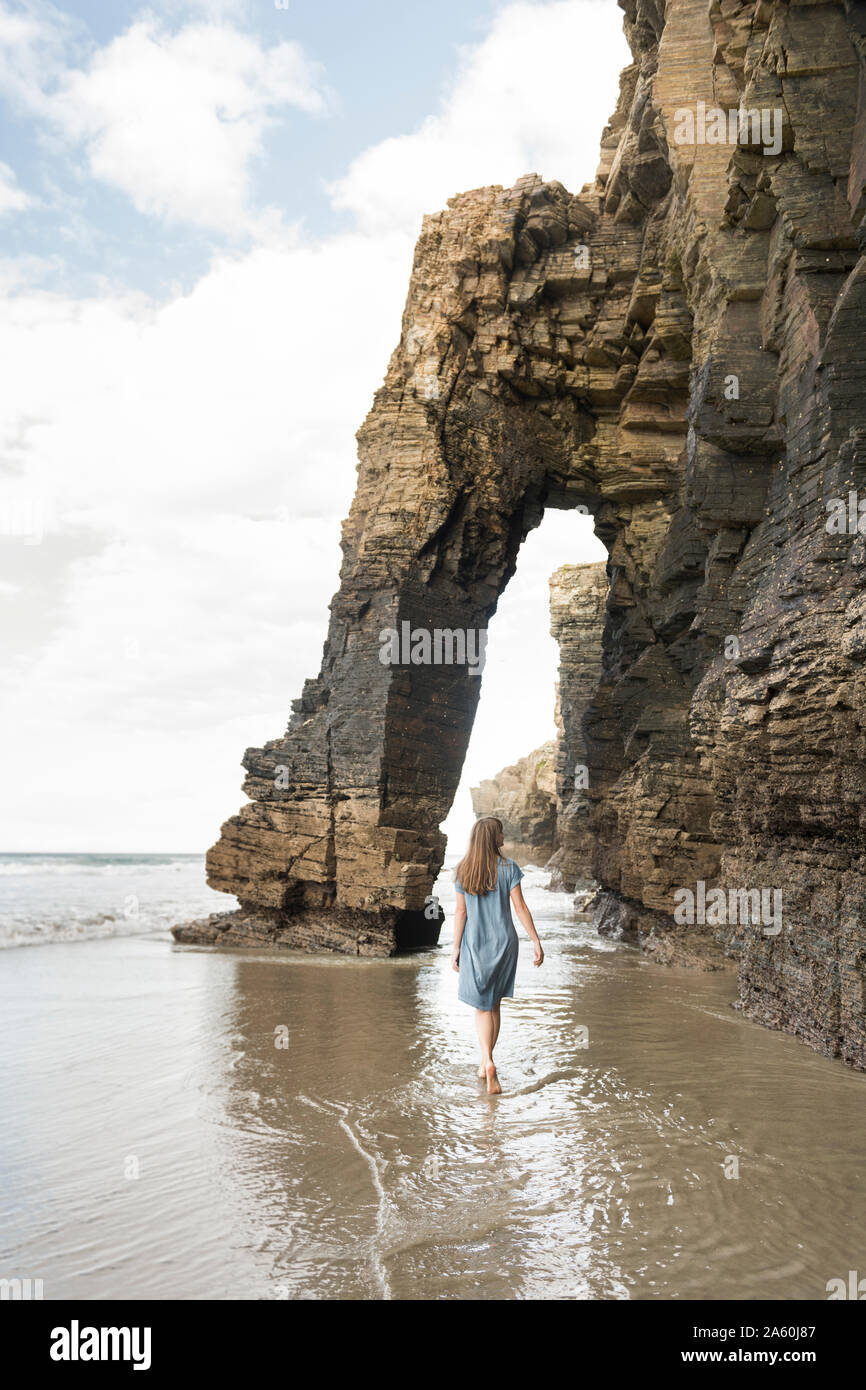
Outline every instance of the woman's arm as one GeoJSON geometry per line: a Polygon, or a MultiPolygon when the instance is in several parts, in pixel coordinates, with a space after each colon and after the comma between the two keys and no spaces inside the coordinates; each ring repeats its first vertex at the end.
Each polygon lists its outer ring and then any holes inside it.
{"type": "Polygon", "coordinates": [[[464,893],[456,892],[456,905],[454,927],[454,939],[452,951],[452,968],[459,973],[459,957],[462,938],[467,918],[467,914],[464,893]]]}
{"type": "Polygon", "coordinates": [[[533,964],[537,967],[541,965],[544,959],[544,954],[533,920],[531,913],[524,899],[520,882],[511,890],[510,897],[520,921],[534,945],[534,959],[533,964]]]}

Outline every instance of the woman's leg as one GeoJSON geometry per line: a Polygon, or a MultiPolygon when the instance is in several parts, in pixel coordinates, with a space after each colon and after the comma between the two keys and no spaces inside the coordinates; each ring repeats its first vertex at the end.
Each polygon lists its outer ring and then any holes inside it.
{"type": "Polygon", "coordinates": [[[492,1060],[492,1053],[494,1042],[494,1023],[493,1012],[488,1010],[476,1009],[475,1014],[476,1031],[482,1056],[480,1075],[484,1073],[484,1068],[487,1062],[492,1060]]]}
{"type": "MultiPolygon", "coordinates": [[[[491,1059],[498,1035],[500,1022],[499,1007],[499,1000],[490,1012],[492,1023],[492,1037],[490,1045],[490,1055],[491,1059]]],[[[479,1041],[482,1052],[482,1058],[478,1073],[479,1079],[485,1079],[486,1075],[485,1064],[488,1059],[485,1055],[484,1044],[481,1039],[481,1033],[478,1031],[479,1041]]],[[[478,1029],[477,1013],[476,1015],[476,1029],[478,1029]]]]}
{"type": "MultiPolygon", "coordinates": [[[[491,1047],[491,1055],[497,1043],[501,1025],[501,1000],[498,1000],[491,1011],[493,1019],[493,1035],[491,1047]]],[[[482,1063],[479,1069],[479,1077],[485,1077],[484,1060],[482,1057],[482,1063]]]]}
{"type": "Polygon", "coordinates": [[[495,1038],[494,1029],[494,1011],[475,1009],[476,1030],[482,1054],[482,1064],[483,1074],[486,1079],[488,1093],[497,1094],[501,1092],[492,1055],[495,1038]]]}

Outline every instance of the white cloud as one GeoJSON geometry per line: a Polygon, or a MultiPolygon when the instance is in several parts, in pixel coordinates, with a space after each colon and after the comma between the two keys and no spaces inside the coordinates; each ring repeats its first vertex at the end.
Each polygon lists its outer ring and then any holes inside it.
{"type": "MultiPolygon", "coordinates": [[[[108,290],[89,299],[39,292],[21,283],[30,263],[1,263],[0,357],[4,362],[0,446],[20,488],[46,499],[47,532],[41,547],[0,537],[1,584],[32,633],[5,670],[7,688],[0,702],[0,749],[9,796],[0,841],[6,849],[192,849],[205,846],[240,802],[242,749],[280,733],[304,679],[318,670],[339,560],[339,525],[354,492],[357,431],[395,345],[411,265],[416,213],[475,183],[510,180],[534,165],[550,176],[580,182],[595,171],[598,136],[614,100],[619,57],[594,48],[577,23],[587,6],[557,2],[549,6],[516,5],[500,14],[487,41],[465,59],[444,110],[415,135],[384,143],[357,160],[340,191],[359,218],[356,230],[315,243],[277,226],[251,252],[218,256],[192,290],[165,303],[108,290]],[[562,47],[582,39],[566,64],[572,91],[606,62],[606,82],[584,139],[588,150],[583,166],[560,123],[569,101],[550,90],[562,47]],[[470,161],[454,144],[461,126],[471,134],[470,161]],[[38,563],[53,582],[38,585],[28,576],[38,563]],[[62,602],[46,613],[44,595],[61,589],[62,602]],[[497,94],[519,68],[518,93],[497,94]],[[34,777],[35,749],[46,750],[34,777]]],[[[137,116],[159,73],[193,135],[223,98],[236,121],[257,128],[268,118],[267,101],[250,96],[256,52],[233,56],[218,39],[201,71],[186,44],[163,44],[151,22],[60,82],[61,102],[81,101],[72,134],[90,144],[105,177],[122,177],[118,163],[143,137],[137,116]],[[185,76],[193,77],[193,96],[183,94],[185,76]]],[[[211,217],[232,221],[246,197],[243,170],[252,150],[248,132],[229,154],[211,130],[215,158],[200,187],[211,217]]],[[[156,207],[182,206],[178,158],[165,177],[145,160],[141,183],[130,152],[130,193],[156,207]]],[[[272,98],[294,79],[283,54],[261,78],[272,98]]],[[[510,725],[524,674],[511,672],[502,717],[510,725]]],[[[157,111],[154,140],[167,139],[169,126],[157,111]]]]}
{"type": "Polygon", "coordinates": [[[535,171],[576,191],[595,174],[601,130],[613,108],[617,87],[611,88],[611,74],[630,61],[619,9],[605,0],[560,0],[548,5],[516,3],[501,11],[483,43],[463,53],[459,73],[441,112],[428,118],[416,132],[390,138],[361,154],[331,189],[336,206],[353,213],[369,232],[398,226],[416,235],[422,214],[437,211],[457,191],[494,183],[509,187],[523,174],[535,171]]]}
{"type": "Polygon", "coordinates": [[[47,115],[48,91],[73,57],[82,38],[81,25],[49,3],[41,3],[37,0],[25,0],[13,8],[4,0],[0,0],[0,90],[19,113],[37,116],[47,115]]]}
{"type": "Polygon", "coordinates": [[[317,670],[339,566],[339,524],[350,503],[355,481],[355,433],[381,380],[398,332],[412,245],[402,236],[376,241],[349,235],[322,243],[221,258],[190,294],[159,307],[136,295],[77,301],[54,295],[20,292],[8,300],[0,324],[0,354],[9,372],[0,406],[0,440],[16,469],[14,491],[44,502],[45,534],[41,545],[25,547],[25,535],[0,537],[0,557],[21,589],[15,600],[20,616],[38,626],[40,597],[15,562],[61,564],[63,600],[49,639],[27,644],[5,668],[6,690],[0,704],[0,737],[6,787],[14,788],[0,832],[3,847],[203,848],[240,802],[242,748],[279,734],[305,678],[317,670]],[[96,553],[71,561],[51,559],[59,537],[74,531],[91,539],[96,553]],[[52,751],[40,789],[31,777],[32,750],[50,727],[52,751]]]}
{"type": "Polygon", "coordinates": [[[231,232],[242,232],[248,224],[251,165],[262,152],[264,134],[275,113],[291,106],[312,115],[325,107],[320,71],[294,42],[283,41],[265,50],[256,39],[224,24],[194,23],[171,35],[150,18],[138,23],[98,53],[86,70],[70,74],[56,100],[56,113],[69,135],[85,144],[92,174],[126,193],[140,212],[231,232]]]}
{"type": "Polygon", "coordinates": [[[0,64],[0,87],[22,108],[46,124],[56,140],[84,149],[91,175],[125,193],[140,212],[234,235],[256,230],[256,216],[250,206],[252,171],[263,153],[266,130],[289,108],[315,116],[326,110],[328,98],[320,65],[309,60],[299,44],[284,39],[268,47],[216,15],[209,22],[195,21],[173,32],[155,15],[146,15],[78,66],[72,66],[63,46],[72,36],[50,9],[41,19],[35,10],[21,13],[0,9],[0,44],[5,43],[5,57],[0,64]]]}
{"type": "Polygon", "coordinates": [[[26,210],[34,205],[35,201],[28,193],[19,186],[15,173],[7,164],[0,162],[0,217],[12,213],[26,210]]]}
{"type": "Polygon", "coordinates": [[[354,477],[354,434],[380,381],[396,338],[411,260],[411,243],[399,236],[377,240],[344,234],[319,244],[259,248],[247,255],[220,257],[190,293],[159,306],[139,294],[76,300],[45,292],[12,296],[0,327],[0,352],[7,364],[0,433],[13,435],[17,419],[35,421],[27,436],[30,457],[40,461],[43,478],[50,479],[58,513],[70,524],[104,528],[148,525],[161,514],[168,498],[173,511],[215,514],[234,508],[265,514],[284,504],[299,516],[332,515],[335,469],[348,484],[354,477]]]}
{"type": "Polygon", "coordinates": [[[248,20],[262,0],[156,0],[150,8],[157,9],[168,17],[183,21],[196,13],[211,19],[216,18],[230,18],[235,21],[248,20]]]}

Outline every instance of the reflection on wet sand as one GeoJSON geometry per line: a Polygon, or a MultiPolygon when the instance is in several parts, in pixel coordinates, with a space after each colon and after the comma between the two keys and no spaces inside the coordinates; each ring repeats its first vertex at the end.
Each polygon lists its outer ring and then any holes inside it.
{"type": "Polygon", "coordinates": [[[386,962],[177,949],[162,941],[117,941],[17,952],[17,1000],[37,983],[56,1000],[51,1023],[40,1028],[20,1009],[17,1026],[29,1029],[38,1105],[23,1076],[11,1087],[12,1119],[4,1154],[51,1170],[41,1186],[19,1177],[7,1215],[15,1266],[46,1279],[46,1295],[347,1299],[514,1298],[823,1299],[827,1281],[862,1265],[864,1077],[742,1019],[732,1008],[733,977],[669,971],[575,923],[568,899],[534,889],[531,902],[548,959],[534,972],[528,943],[522,945],[515,1000],[505,1002],[497,1060],[505,1094],[490,1098],[479,1080],[471,1009],[458,1004],[447,939],[437,952],[386,962]],[[119,1157],[140,1151],[141,1180],[123,1183],[119,1157]],[[63,1165],[50,1163],[59,1141],[63,1165]]]}

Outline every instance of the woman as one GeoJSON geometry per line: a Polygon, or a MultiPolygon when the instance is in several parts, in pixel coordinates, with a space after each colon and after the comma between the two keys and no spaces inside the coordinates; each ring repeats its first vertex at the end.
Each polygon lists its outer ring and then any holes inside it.
{"type": "Polygon", "coordinates": [[[544,954],[520,885],[523,874],[515,862],[501,856],[504,833],[501,821],[494,817],[482,817],[472,827],[468,851],[455,870],[456,906],[452,967],[459,975],[458,999],[476,1008],[476,1029],[483,1059],[477,1076],[486,1080],[488,1094],[502,1093],[492,1055],[500,1030],[500,1000],[513,995],[519,945],[509,906],[509,897],[534,946],[534,966],[542,965],[544,954]]]}

